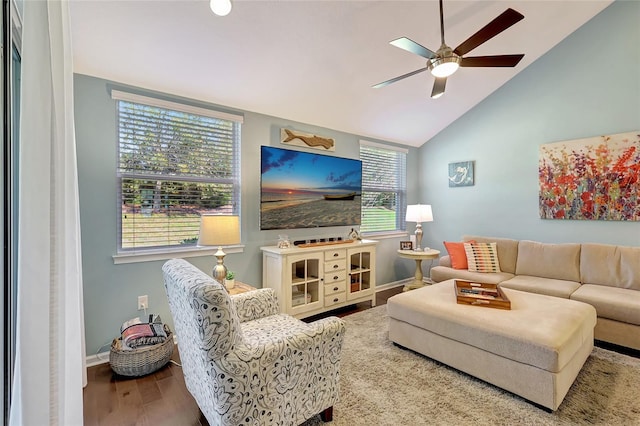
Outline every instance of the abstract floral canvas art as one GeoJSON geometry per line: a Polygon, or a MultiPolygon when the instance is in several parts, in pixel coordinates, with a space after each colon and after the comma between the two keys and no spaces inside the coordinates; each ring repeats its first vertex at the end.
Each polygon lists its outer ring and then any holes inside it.
{"type": "Polygon", "coordinates": [[[541,218],[546,219],[611,220],[622,221],[640,221],[640,131],[546,144],[540,146],[539,169],[539,209],[541,218]]]}

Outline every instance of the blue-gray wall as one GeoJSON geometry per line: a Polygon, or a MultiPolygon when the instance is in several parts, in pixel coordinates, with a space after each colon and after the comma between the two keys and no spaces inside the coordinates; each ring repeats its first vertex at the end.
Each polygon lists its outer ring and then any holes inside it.
{"type": "MultiPolygon", "coordinates": [[[[114,264],[113,257],[117,248],[117,184],[115,175],[116,159],[116,108],[108,89],[116,83],[76,73],[74,78],[76,130],[80,200],[87,356],[108,350],[108,346],[98,349],[116,337],[123,322],[140,314],[137,310],[137,296],[149,295],[150,312],[157,313],[173,328],[162,280],[161,267],[164,261],[156,261],[127,264],[114,264]]],[[[331,137],[336,141],[335,155],[350,158],[359,158],[359,136],[249,112],[230,111],[244,115],[242,130],[241,165],[242,198],[241,203],[243,253],[227,254],[225,264],[237,273],[237,279],[261,288],[262,274],[262,261],[261,246],[276,244],[279,233],[286,233],[292,240],[326,236],[346,236],[351,227],[288,230],[284,232],[259,230],[260,145],[280,145],[280,127],[291,127],[300,131],[331,137]]],[[[378,285],[392,282],[412,276],[415,267],[413,261],[398,259],[395,253],[400,241],[408,238],[404,235],[380,240],[377,257],[381,261],[376,276],[378,285]]],[[[212,269],[215,259],[212,255],[187,259],[209,274],[212,269]]],[[[410,174],[418,168],[418,148],[409,148],[408,169],[410,174]]],[[[417,204],[418,183],[412,179],[408,184],[408,201],[417,204]]]]}
{"type": "MultiPolygon", "coordinates": [[[[463,234],[509,237],[549,242],[597,242],[640,246],[640,222],[540,220],[538,210],[538,146],[546,143],[640,130],[640,2],[617,1],[536,61],[481,103],[420,148],[421,199],[433,206],[434,222],[423,226],[427,240],[432,247],[443,249],[442,241],[458,241],[463,234]],[[475,160],[475,186],[448,188],[448,163],[475,160]]],[[[461,69],[460,72],[477,72],[473,69],[461,69]]]]}

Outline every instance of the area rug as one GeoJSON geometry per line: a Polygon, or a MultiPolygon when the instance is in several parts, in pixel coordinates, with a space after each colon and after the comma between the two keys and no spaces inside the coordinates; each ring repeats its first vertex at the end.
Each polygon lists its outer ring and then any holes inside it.
{"type": "MultiPolygon", "coordinates": [[[[396,346],[388,340],[388,320],[386,304],[345,317],[346,331],[341,362],[341,382],[340,402],[335,405],[332,426],[379,425],[541,425],[640,425],[640,359],[597,347],[593,351],[558,410],[550,413],[515,395],[409,350],[396,346]]],[[[305,422],[303,426],[314,426],[323,424],[318,416],[305,422]]]]}

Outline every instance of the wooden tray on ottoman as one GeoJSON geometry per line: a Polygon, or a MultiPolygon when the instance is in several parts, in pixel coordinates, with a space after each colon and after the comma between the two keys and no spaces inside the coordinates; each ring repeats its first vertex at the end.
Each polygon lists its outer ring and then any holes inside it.
{"type": "Polygon", "coordinates": [[[498,285],[494,284],[473,282],[465,280],[454,279],[457,303],[501,309],[511,310],[511,302],[498,285]]]}

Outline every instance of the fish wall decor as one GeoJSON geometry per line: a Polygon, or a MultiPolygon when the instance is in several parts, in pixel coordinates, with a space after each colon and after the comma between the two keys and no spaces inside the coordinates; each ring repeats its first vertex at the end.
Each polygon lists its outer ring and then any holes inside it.
{"type": "Polygon", "coordinates": [[[334,139],[295,131],[288,129],[281,128],[281,143],[289,145],[292,145],[308,147],[325,151],[335,151],[335,143],[334,139]]]}

